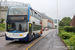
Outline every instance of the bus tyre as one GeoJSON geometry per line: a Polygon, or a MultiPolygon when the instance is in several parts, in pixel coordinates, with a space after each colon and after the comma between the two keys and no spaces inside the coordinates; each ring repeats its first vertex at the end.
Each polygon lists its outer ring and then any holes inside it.
{"type": "Polygon", "coordinates": [[[35,38],[35,34],[33,34],[33,41],[35,38]]]}
{"type": "Polygon", "coordinates": [[[41,33],[39,37],[41,37],[42,34],[41,33]]]}

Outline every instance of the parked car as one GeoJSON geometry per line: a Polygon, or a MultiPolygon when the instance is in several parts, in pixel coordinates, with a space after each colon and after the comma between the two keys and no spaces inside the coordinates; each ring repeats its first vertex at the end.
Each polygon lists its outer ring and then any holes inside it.
{"type": "Polygon", "coordinates": [[[42,31],[44,31],[44,28],[42,28],[42,31]]]}
{"type": "Polygon", "coordinates": [[[43,29],[46,30],[48,30],[48,28],[43,29]]]}

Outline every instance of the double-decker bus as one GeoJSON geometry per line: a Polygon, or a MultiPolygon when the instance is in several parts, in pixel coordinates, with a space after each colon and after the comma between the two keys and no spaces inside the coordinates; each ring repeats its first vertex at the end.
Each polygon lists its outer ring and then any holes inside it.
{"type": "Polygon", "coordinates": [[[19,41],[29,41],[34,39],[40,36],[41,36],[42,32],[42,19],[41,15],[29,6],[10,6],[8,9],[7,13],[6,22],[6,29],[5,36],[6,40],[10,40],[19,41]]]}

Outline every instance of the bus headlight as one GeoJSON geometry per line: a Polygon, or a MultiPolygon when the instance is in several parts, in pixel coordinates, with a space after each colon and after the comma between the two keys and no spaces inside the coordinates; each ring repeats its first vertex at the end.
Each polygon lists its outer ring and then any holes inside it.
{"type": "Polygon", "coordinates": [[[10,36],[8,35],[7,35],[8,37],[10,36]]]}
{"type": "Polygon", "coordinates": [[[26,35],[22,35],[25,37],[26,37],[26,35]]]}

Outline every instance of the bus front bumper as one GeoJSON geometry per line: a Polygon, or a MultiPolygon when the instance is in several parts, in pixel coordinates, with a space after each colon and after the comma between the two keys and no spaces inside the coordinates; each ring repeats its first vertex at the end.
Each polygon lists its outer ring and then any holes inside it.
{"type": "Polygon", "coordinates": [[[12,38],[8,37],[5,33],[5,39],[8,40],[19,41],[29,41],[29,35],[25,36],[27,37],[21,38],[12,38]]]}

